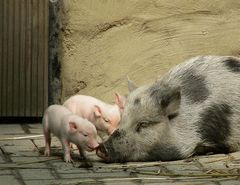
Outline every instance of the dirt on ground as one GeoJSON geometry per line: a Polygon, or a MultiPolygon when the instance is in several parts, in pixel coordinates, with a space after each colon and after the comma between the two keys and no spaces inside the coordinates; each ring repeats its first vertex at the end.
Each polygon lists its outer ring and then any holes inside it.
{"type": "Polygon", "coordinates": [[[62,64],[62,101],[74,94],[84,94],[91,95],[109,102],[113,102],[113,92],[119,92],[122,94],[127,94],[127,75],[139,85],[153,82],[157,77],[162,75],[173,66],[191,57],[199,55],[230,55],[239,56],[240,52],[240,1],[232,0],[198,0],[200,1],[190,0],[173,1],[165,0],[97,0],[63,0],[62,23],[61,35],[62,47],[61,66],[62,64]]]}

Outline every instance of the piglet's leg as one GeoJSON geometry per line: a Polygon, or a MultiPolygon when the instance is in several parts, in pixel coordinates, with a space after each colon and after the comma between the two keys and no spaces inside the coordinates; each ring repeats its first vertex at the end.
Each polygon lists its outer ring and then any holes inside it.
{"type": "Polygon", "coordinates": [[[50,156],[50,149],[51,141],[51,137],[50,135],[47,139],[45,136],[45,148],[44,155],[46,156],[50,156]]]}
{"type": "Polygon", "coordinates": [[[80,165],[79,167],[88,168],[93,167],[93,166],[92,162],[88,161],[87,160],[86,153],[85,152],[81,147],[77,146],[80,154],[80,160],[84,160],[83,161],[80,165]]]}
{"type": "Polygon", "coordinates": [[[65,139],[61,140],[61,141],[64,152],[64,161],[67,162],[73,162],[73,161],[70,155],[70,146],[69,142],[65,139]]]}
{"type": "Polygon", "coordinates": [[[70,148],[73,149],[74,149],[73,143],[70,143],[70,148]]]}
{"type": "Polygon", "coordinates": [[[45,148],[44,155],[46,156],[50,156],[50,152],[51,140],[51,134],[49,129],[45,128],[44,129],[45,143],[45,148]]]}
{"type": "Polygon", "coordinates": [[[84,150],[79,146],[77,146],[77,147],[79,151],[81,161],[82,160],[86,160],[86,155],[84,150]]]}

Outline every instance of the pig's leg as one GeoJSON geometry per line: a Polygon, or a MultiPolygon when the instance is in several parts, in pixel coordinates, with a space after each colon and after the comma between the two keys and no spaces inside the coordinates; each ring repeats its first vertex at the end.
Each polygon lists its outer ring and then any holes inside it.
{"type": "Polygon", "coordinates": [[[62,139],[61,141],[64,152],[64,161],[67,162],[73,162],[73,161],[70,154],[70,144],[66,139],[62,139]]]}
{"type": "Polygon", "coordinates": [[[83,163],[79,165],[81,166],[79,167],[90,168],[88,167],[93,167],[93,166],[92,162],[88,161],[87,160],[86,154],[84,150],[79,146],[77,146],[80,154],[80,160],[83,160],[83,163]]]}
{"type": "Polygon", "coordinates": [[[73,143],[70,143],[70,148],[73,149],[74,149],[73,143]]]}
{"type": "Polygon", "coordinates": [[[50,152],[51,140],[51,134],[48,124],[48,119],[46,115],[43,119],[43,129],[45,140],[45,148],[44,155],[46,156],[50,156],[50,152]]]}
{"type": "Polygon", "coordinates": [[[77,146],[77,147],[79,151],[81,161],[82,160],[86,160],[86,155],[84,150],[79,146],[77,146]]]}
{"type": "Polygon", "coordinates": [[[45,137],[45,148],[44,155],[46,156],[50,156],[50,152],[51,140],[51,134],[49,130],[48,131],[44,133],[45,137]]]}

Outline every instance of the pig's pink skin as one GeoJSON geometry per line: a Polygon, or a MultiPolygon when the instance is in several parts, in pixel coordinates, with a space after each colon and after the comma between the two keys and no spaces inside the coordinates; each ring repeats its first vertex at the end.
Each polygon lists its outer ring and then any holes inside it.
{"type": "Polygon", "coordinates": [[[69,110],[78,115],[89,120],[91,122],[96,126],[97,130],[106,132],[110,134],[118,127],[120,120],[120,111],[121,111],[123,107],[123,103],[121,101],[121,97],[116,92],[116,99],[117,97],[119,101],[115,100],[117,104],[108,104],[100,100],[90,96],[80,95],[76,95],[71,97],[67,100],[65,102],[63,105],[69,109],[69,110]],[[120,108],[120,103],[122,103],[120,108]],[[99,107],[99,110],[96,108],[99,107]]]}
{"type": "Polygon", "coordinates": [[[43,119],[43,130],[45,138],[45,155],[50,157],[51,134],[52,132],[60,140],[64,150],[64,159],[67,163],[72,161],[70,154],[70,142],[77,146],[82,157],[85,158],[85,150],[92,151],[98,147],[99,145],[97,141],[97,132],[95,126],[90,122],[86,119],[84,119],[74,114],[65,107],[60,105],[50,105],[45,112],[43,119]]]}

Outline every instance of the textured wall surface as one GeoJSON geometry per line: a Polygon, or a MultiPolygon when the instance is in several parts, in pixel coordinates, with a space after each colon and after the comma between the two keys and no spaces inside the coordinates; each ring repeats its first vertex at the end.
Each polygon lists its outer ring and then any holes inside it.
{"type": "Polygon", "coordinates": [[[193,56],[214,54],[215,55],[233,55],[238,56],[240,52],[240,1],[232,0],[201,0],[197,1],[193,0],[177,0],[175,1],[163,0],[74,0],[63,0],[64,7],[62,17],[63,21],[62,34],[62,83],[63,87],[62,96],[62,101],[74,94],[86,94],[94,96],[110,102],[113,100],[113,92],[117,91],[123,94],[127,93],[126,75],[138,84],[141,85],[154,81],[158,76],[163,74],[171,67],[193,56]]]}

